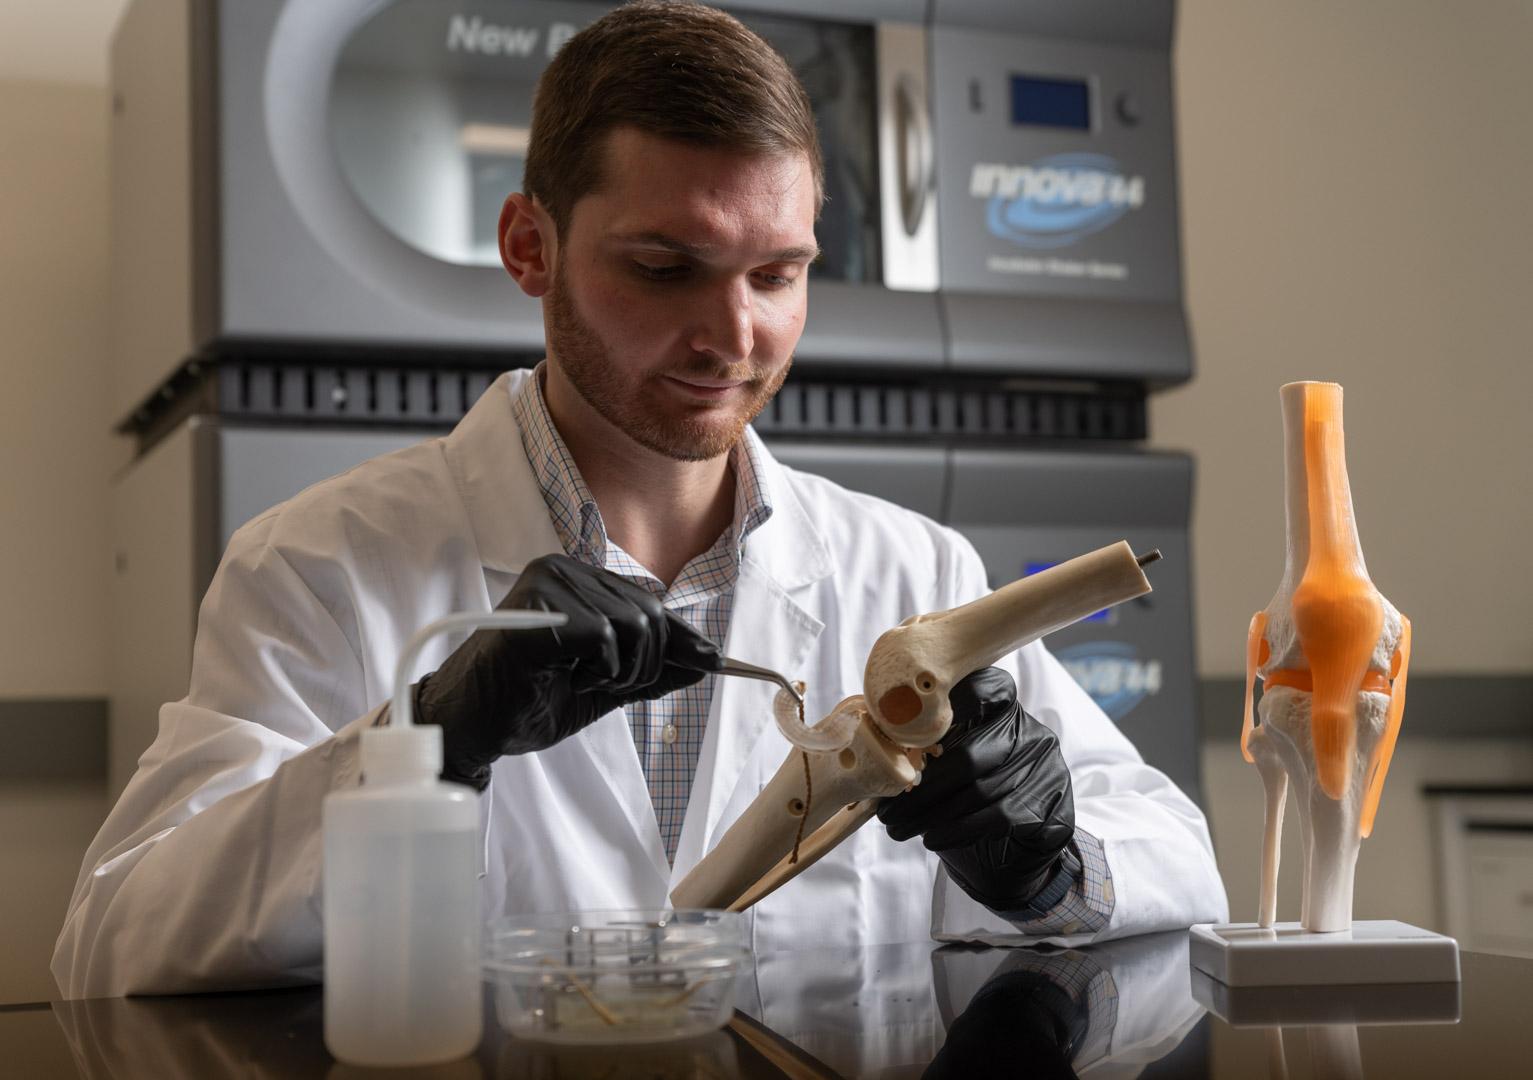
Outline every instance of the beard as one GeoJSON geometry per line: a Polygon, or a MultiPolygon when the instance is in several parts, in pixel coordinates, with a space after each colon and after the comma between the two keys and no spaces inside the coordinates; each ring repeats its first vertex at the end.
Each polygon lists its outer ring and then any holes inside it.
{"type": "Polygon", "coordinates": [[[774,372],[749,362],[727,364],[699,354],[669,370],[645,372],[635,379],[578,312],[565,282],[562,261],[545,300],[548,351],[576,391],[599,415],[638,444],[675,461],[711,460],[732,450],[748,426],[781,388],[791,366],[791,359],[774,372]],[[739,400],[731,405],[688,405],[662,383],[668,377],[743,381],[739,400]]]}

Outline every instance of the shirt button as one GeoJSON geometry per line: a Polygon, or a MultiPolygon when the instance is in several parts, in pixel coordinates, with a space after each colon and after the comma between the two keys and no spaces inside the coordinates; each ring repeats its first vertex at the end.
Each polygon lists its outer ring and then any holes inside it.
{"type": "Polygon", "coordinates": [[[677,729],[674,723],[669,722],[664,725],[661,735],[663,742],[669,745],[675,743],[678,735],[677,729]]]}

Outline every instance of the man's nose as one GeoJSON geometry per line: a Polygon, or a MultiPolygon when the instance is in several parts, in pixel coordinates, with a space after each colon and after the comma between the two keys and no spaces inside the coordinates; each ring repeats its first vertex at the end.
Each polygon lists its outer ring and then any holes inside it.
{"type": "Polygon", "coordinates": [[[738,363],[749,359],[753,349],[754,302],[749,282],[732,278],[711,290],[695,313],[698,319],[691,343],[695,350],[715,357],[726,363],[738,363]]]}

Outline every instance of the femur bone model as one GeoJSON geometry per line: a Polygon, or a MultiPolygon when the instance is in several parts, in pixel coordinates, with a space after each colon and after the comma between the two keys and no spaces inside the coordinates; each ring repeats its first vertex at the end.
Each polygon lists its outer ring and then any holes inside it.
{"type": "Polygon", "coordinates": [[[1241,747],[1246,761],[1257,764],[1266,794],[1259,926],[1272,927],[1275,917],[1280,835],[1287,788],[1293,784],[1305,857],[1301,926],[1308,931],[1338,931],[1351,927],[1354,870],[1361,839],[1370,835],[1403,714],[1410,647],[1410,622],[1371,584],[1360,548],[1345,461],[1340,385],[1299,381],[1280,389],[1285,438],[1286,566],[1273,601],[1253,617],[1247,638],[1245,703],[1241,747]],[[1251,717],[1254,681],[1259,674],[1265,684],[1256,725],[1251,717]]]}

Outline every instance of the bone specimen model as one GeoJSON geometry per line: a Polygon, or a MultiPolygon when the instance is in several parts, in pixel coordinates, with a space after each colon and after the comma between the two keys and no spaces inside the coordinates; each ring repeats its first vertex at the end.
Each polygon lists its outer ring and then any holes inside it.
{"type": "Polygon", "coordinates": [[[1114,604],[1152,591],[1141,567],[1159,557],[1158,551],[1138,558],[1124,541],[1023,578],[959,608],[910,618],[878,639],[869,655],[864,674],[864,694],[843,699],[821,722],[806,728],[794,697],[780,690],[774,704],[774,716],[783,735],[797,748],[716,846],[671,893],[676,907],[727,907],[741,911],[807,868],[872,816],[879,798],[899,793],[917,782],[928,754],[934,755],[953,718],[947,694],[955,683],[1035,639],[1114,604]]]}
{"type": "Polygon", "coordinates": [[[1368,577],[1357,533],[1344,456],[1341,386],[1329,383],[1303,382],[1285,385],[1280,392],[1284,425],[1287,540],[1285,573],[1270,604],[1252,618],[1247,641],[1245,710],[1241,740],[1243,756],[1258,767],[1266,794],[1259,925],[1270,928],[1275,919],[1280,834],[1288,785],[1293,784],[1305,858],[1301,926],[1309,931],[1338,931],[1351,927],[1354,870],[1361,839],[1370,835],[1403,713],[1410,648],[1410,623],[1376,589],[1368,577]],[[1256,726],[1251,719],[1255,676],[1265,682],[1256,726]]]}
{"type": "MultiPolygon", "coordinates": [[[[1320,1080],[1365,1080],[1357,1024],[1325,1024],[1303,1026],[1309,1061],[1308,1074],[1320,1080]]],[[[1267,1026],[1264,1032],[1268,1055],[1268,1077],[1272,1080],[1290,1080],[1290,1072],[1284,1046],[1284,1026],[1267,1026]]]]}

